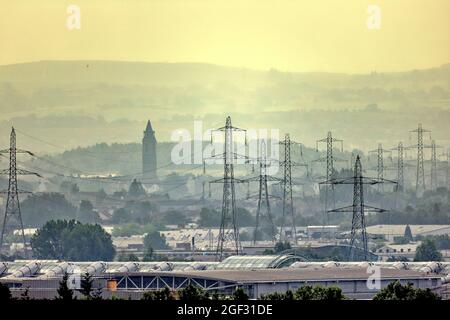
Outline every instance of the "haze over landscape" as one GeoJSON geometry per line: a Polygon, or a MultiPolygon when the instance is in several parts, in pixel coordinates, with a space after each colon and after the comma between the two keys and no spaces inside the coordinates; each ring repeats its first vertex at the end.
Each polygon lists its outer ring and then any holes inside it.
{"type": "MultiPolygon", "coordinates": [[[[6,145],[10,126],[14,125],[20,131],[68,149],[102,142],[111,143],[139,142],[147,119],[151,119],[159,141],[169,141],[173,131],[182,127],[193,131],[193,120],[204,120],[204,129],[221,126],[227,114],[232,115],[234,124],[249,129],[279,129],[281,135],[287,132],[310,147],[330,129],[338,136],[350,142],[345,148],[373,149],[378,142],[390,144],[396,141],[409,139],[408,133],[421,121],[426,128],[432,126],[434,139],[447,146],[448,122],[450,118],[450,64],[434,68],[401,72],[360,74],[282,72],[274,69],[263,71],[206,64],[93,61],[44,61],[31,63],[0,66],[0,145],[6,145]]],[[[52,153],[61,151],[51,145],[21,137],[20,144],[37,152],[52,153]]]]}
{"type": "MultiPolygon", "coordinates": [[[[144,300],[147,313],[154,300],[179,300],[183,307],[172,314],[201,318],[201,309],[219,313],[217,300],[226,301],[220,316],[279,315],[271,303],[246,305],[246,300],[282,300],[281,308],[291,317],[298,310],[288,308],[293,300],[326,300],[328,308],[313,307],[315,314],[328,309],[336,315],[337,300],[433,300],[450,299],[450,0],[90,0],[58,1],[0,0],[0,301],[46,299],[26,309],[33,310],[50,301],[144,300]]],[[[177,305],[169,303],[162,313],[169,316],[177,305]]],[[[81,317],[92,314],[83,305],[81,317]]],[[[102,308],[115,313],[126,308],[102,308]]],[[[426,309],[436,311],[437,303],[426,309]]]]}
{"type": "Polygon", "coordinates": [[[443,0],[377,1],[380,11],[380,27],[374,30],[367,26],[370,1],[349,2],[344,6],[337,1],[238,1],[200,0],[136,1],[132,5],[122,1],[77,1],[80,17],[80,29],[68,29],[66,21],[72,15],[66,2],[45,1],[38,6],[21,0],[12,2],[0,0],[5,15],[0,22],[0,40],[2,44],[0,65],[0,145],[8,144],[9,127],[14,124],[18,130],[48,142],[38,144],[24,137],[20,138],[20,145],[41,153],[57,153],[64,149],[83,147],[103,142],[133,143],[139,142],[147,119],[152,119],[159,141],[169,141],[173,131],[180,128],[192,129],[194,120],[204,120],[204,129],[222,125],[226,116],[231,114],[234,124],[247,129],[280,129],[280,136],[289,131],[295,139],[311,146],[329,130],[348,142],[344,148],[372,149],[379,141],[388,144],[408,139],[408,132],[420,122],[433,130],[433,136],[440,144],[447,145],[450,92],[450,27],[447,15],[450,9],[450,2],[443,0]]]}

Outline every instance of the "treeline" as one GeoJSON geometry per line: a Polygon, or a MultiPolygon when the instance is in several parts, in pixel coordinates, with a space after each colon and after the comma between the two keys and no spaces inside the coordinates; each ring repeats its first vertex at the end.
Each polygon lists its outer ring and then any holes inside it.
{"type": "MultiPolygon", "coordinates": [[[[250,298],[242,287],[238,287],[230,294],[220,294],[216,291],[207,291],[195,285],[190,284],[183,288],[183,289],[172,291],[167,287],[161,290],[146,291],[140,300],[149,301],[168,301],[172,300],[191,301],[206,301],[223,300],[246,301],[250,298]]],[[[302,301],[314,300],[319,301],[339,301],[350,299],[344,295],[339,287],[335,286],[323,287],[325,286],[313,286],[307,285],[299,288],[294,292],[290,290],[283,292],[275,292],[261,296],[258,300],[265,300],[274,301],[278,300],[291,301],[297,300],[302,301]]],[[[419,301],[426,301],[441,300],[440,296],[430,290],[429,288],[425,289],[416,288],[410,283],[403,285],[397,280],[396,280],[378,292],[373,298],[373,300],[396,300],[419,301]]],[[[66,273],[60,282],[55,299],[58,300],[68,301],[77,300],[76,291],[80,292],[82,300],[103,300],[102,295],[102,289],[95,286],[94,280],[92,276],[88,274],[84,274],[81,280],[80,290],[71,289],[68,283],[69,277],[66,273]]],[[[13,300],[10,289],[7,286],[0,283],[0,301],[13,300]]],[[[30,300],[28,291],[24,291],[19,299],[26,300],[30,300]]],[[[113,296],[113,300],[121,299],[113,296]]]]}

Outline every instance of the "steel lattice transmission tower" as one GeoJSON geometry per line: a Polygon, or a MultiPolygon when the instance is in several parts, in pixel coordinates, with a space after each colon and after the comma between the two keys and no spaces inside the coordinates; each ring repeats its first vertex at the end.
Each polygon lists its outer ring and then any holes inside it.
{"type": "Polygon", "coordinates": [[[450,182],[450,151],[448,148],[444,153],[440,154],[440,157],[444,157],[445,160],[443,161],[445,165],[445,167],[443,168],[439,168],[445,170],[445,186],[448,190],[450,186],[449,184],[450,182]]]}
{"type": "Polygon", "coordinates": [[[432,190],[436,190],[438,186],[438,179],[437,170],[438,172],[437,164],[438,160],[437,155],[437,148],[441,148],[441,146],[437,146],[435,142],[435,140],[432,140],[430,145],[431,151],[431,168],[430,179],[430,183],[432,190]]]}
{"type": "Polygon", "coordinates": [[[290,139],[290,135],[285,133],[285,137],[284,141],[280,141],[280,144],[284,146],[284,157],[280,164],[283,169],[283,175],[282,184],[283,188],[282,203],[282,222],[280,230],[280,240],[286,240],[284,230],[286,226],[286,220],[288,215],[291,219],[290,223],[291,227],[291,237],[295,244],[297,243],[297,235],[295,223],[295,214],[293,205],[292,184],[292,166],[308,166],[304,164],[297,164],[291,160],[291,146],[294,145],[301,145],[301,144],[290,139]]]}
{"type": "Polygon", "coordinates": [[[404,160],[405,150],[402,142],[399,142],[397,147],[390,149],[397,152],[397,191],[403,192],[405,190],[404,171],[405,163],[404,165],[404,160]]]}
{"type": "Polygon", "coordinates": [[[17,153],[24,153],[34,156],[31,152],[19,149],[16,148],[16,136],[15,129],[12,128],[10,136],[10,145],[9,149],[0,150],[0,154],[9,154],[9,169],[7,169],[0,171],[1,174],[5,174],[9,176],[8,189],[9,190],[1,192],[7,194],[7,198],[0,239],[0,249],[3,248],[4,237],[11,229],[18,228],[20,230],[23,243],[25,257],[27,254],[26,243],[20,206],[19,195],[21,193],[29,193],[29,192],[18,189],[18,182],[17,175],[34,175],[41,177],[39,174],[22,169],[17,167],[17,153]]]}
{"type": "Polygon", "coordinates": [[[227,243],[231,242],[235,254],[239,255],[242,250],[239,238],[239,229],[236,217],[236,206],[235,183],[244,181],[234,178],[234,160],[240,156],[234,152],[233,133],[237,131],[244,132],[246,136],[246,130],[235,127],[232,126],[231,117],[227,116],[225,126],[211,131],[211,141],[213,138],[213,132],[219,131],[224,133],[224,153],[219,156],[223,159],[224,165],[224,175],[222,179],[210,181],[210,183],[223,183],[223,195],[221,217],[221,223],[218,237],[218,241],[216,251],[216,258],[219,262],[222,260],[227,243]]]}
{"type": "MultiPolygon", "coordinates": [[[[385,169],[384,164],[384,154],[387,153],[392,153],[390,152],[392,151],[383,149],[382,144],[380,143],[377,148],[378,149],[369,151],[369,155],[371,153],[376,153],[377,155],[377,169],[376,167],[377,172],[377,176],[379,180],[385,179],[384,178],[384,173],[385,169]]],[[[383,191],[383,185],[379,183],[378,187],[378,191],[381,192],[383,191]]]]}
{"type": "Polygon", "coordinates": [[[266,145],[264,140],[262,140],[260,146],[260,158],[258,159],[260,171],[258,177],[254,178],[246,179],[247,182],[258,180],[259,184],[258,201],[256,216],[256,221],[253,238],[253,242],[256,243],[258,235],[261,220],[265,218],[268,222],[271,229],[271,236],[274,241],[276,237],[276,228],[273,222],[270,206],[269,198],[268,181],[275,181],[279,182],[281,180],[267,174],[267,167],[271,166],[271,161],[267,160],[266,153],[266,145]],[[265,216],[261,213],[265,210],[265,216]]]}
{"type": "MultiPolygon", "coordinates": [[[[333,179],[334,173],[334,163],[338,161],[345,161],[345,160],[338,158],[333,154],[333,150],[334,146],[332,145],[336,142],[340,144],[341,153],[343,150],[343,140],[334,138],[332,137],[332,133],[333,132],[329,131],[326,138],[316,141],[316,151],[318,151],[318,143],[326,143],[327,146],[326,151],[326,157],[315,160],[312,162],[326,162],[326,174],[325,178],[327,181],[333,179]]],[[[331,186],[326,186],[325,191],[325,205],[324,222],[327,226],[328,222],[329,198],[329,193],[331,193],[332,203],[332,208],[334,209],[336,205],[334,185],[329,185],[331,186]]]]}
{"type": "Polygon", "coordinates": [[[424,151],[423,134],[426,132],[432,133],[431,132],[430,130],[423,129],[422,125],[420,122],[417,129],[410,131],[412,133],[417,133],[417,145],[410,146],[410,148],[416,147],[417,149],[417,161],[416,184],[416,192],[420,192],[425,190],[426,188],[425,182],[424,163],[424,151]]]}
{"type": "Polygon", "coordinates": [[[385,212],[386,210],[369,206],[364,203],[364,184],[373,185],[381,183],[390,182],[395,184],[396,182],[384,179],[372,178],[364,177],[362,174],[362,167],[360,157],[358,154],[355,162],[354,169],[354,173],[353,177],[338,179],[334,179],[320,183],[324,184],[340,185],[345,184],[353,184],[354,191],[353,192],[353,203],[351,206],[330,210],[331,213],[344,212],[352,212],[352,223],[351,236],[348,256],[350,261],[354,260],[355,249],[360,248],[363,252],[363,257],[365,261],[369,260],[368,241],[366,230],[365,214],[371,212],[385,212]]]}

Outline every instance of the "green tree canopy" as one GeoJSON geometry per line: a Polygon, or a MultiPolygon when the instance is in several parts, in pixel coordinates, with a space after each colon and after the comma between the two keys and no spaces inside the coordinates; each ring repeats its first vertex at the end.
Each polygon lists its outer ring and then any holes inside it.
{"type": "Polygon", "coordinates": [[[24,222],[24,225],[32,227],[39,227],[43,225],[48,221],[54,219],[68,219],[66,220],[74,219],[77,215],[77,208],[67,201],[64,195],[59,193],[44,193],[40,194],[34,194],[25,199],[21,204],[22,214],[24,222]]]}
{"type": "Polygon", "coordinates": [[[100,217],[98,212],[94,210],[94,208],[91,202],[87,200],[81,200],[79,208],[77,214],[77,220],[83,223],[99,223],[100,221],[100,217]]]}
{"type": "Polygon", "coordinates": [[[220,226],[221,218],[221,216],[219,212],[215,210],[207,208],[202,208],[200,212],[200,214],[199,225],[203,227],[216,227],[220,226]]]}
{"type": "Polygon", "coordinates": [[[414,261],[442,261],[442,255],[438,250],[433,240],[427,238],[423,240],[421,244],[417,247],[415,256],[414,261]]]}
{"type": "Polygon", "coordinates": [[[149,224],[153,222],[153,214],[156,210],[155,206],[151,203],[147,201],[128,201],[123,208],[118,209],[114,211],[111,221],[113,223],[119,224],[128,223],[149,224]]]}
{"type": "Polygon", "coordinates": [[[173,293],[169,288],[165,287],[164,289],[155,291],[148,291],[144,293],[142,298],[140,299],[143,300],[147,301],[156,300],[161,300],[166,301],[171,300],[175,300],[174,294],[173,293]]]}
{"type": "Polygon", "coordinates": [[[324,300],[328,301],[339,300],[344,300],[346,296],[342,295],[342,291],[339,287],[333,286],[328,287],[320,286],[301,286],[294,294],[290,289],[284,293],[275,292],[270,294],[264,295],[260,298],[263,300],[324,300]]]}
{"type": "Polygon", "coordinates": [[[98,260],[111,261],[115,255],[115,250],[113,246],[111,236],[99,225],[83,224],[74,220],[67,221],[65,220],[51,220],[44,225],[31,239],[30,241],[34,256],[40,259],[53,259],[77,261],[94,261],[98,260]]]}
{"type": "Polygon", "coordinates": [[[180,301],[181,300],[192,301],[204,300],[208,300],[209,296],[208,292],[205,291],[199,287],[191,284],[189,284],[178,292],[180,301]]]}
{"type": "Polygon", "coordinates": [[[146,248],[150,248],[154,249],[159,250],[167,249],[168,247],[164,236],[159,233],[161,232],[155,231],[154,231],[147,234],[144,239],[144,245],[146,248]]]}
{"type": "Polygon", "coordinates": [[[413,284],[409,283],[403,286],[397,279],[396,281],[392,282],[382,289],[374,296],[373,300],[440,300],[440,297],[436,294],[432,292],[429,288],[426,289],[414,288],[413,284]]]}
{"type": "Polygon", "coordinates": [[[59,283],[59,287],[57,290],[58,297],[57,295],[56,299],[59,300],[70,301],[75,299],[74,295],[74,291],[68,287],[68,280],[69,276],[68,273],[64,273],[62,280],[59,283]]]}
{"type": "Polygon", "coordinates": [[[409,241],[413,241],[413,237],[411,229],[409,225],[408,224],[405,228],[404,234],[404,238],[408,240],[409,241]]]}

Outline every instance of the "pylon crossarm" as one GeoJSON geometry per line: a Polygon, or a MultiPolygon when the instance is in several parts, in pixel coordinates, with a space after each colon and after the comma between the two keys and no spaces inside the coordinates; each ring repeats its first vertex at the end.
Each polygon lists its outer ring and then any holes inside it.
{"type": "Polygon", "coordinates": [[[325,139],[316,140],[316,142],[326,142],[330,141],[335,142],[343,142],[343,140],[342,139],[330,138],[323,138],[325,139]]]}
{"type": "MultiPolygon", "coordinates": [[[[22,190],[18,189],[17,192],[17,193],[22,194],[32,194],[32,192],[26,190],[22,190]]],[[[0,194],[8,194],[8,190],[2,190],[1,189],[0,194]]]]}
{"type": "Polygon", "coordinates": [[[22,169],[16,169],[16,173],[20,175],[34,175],[38,177],[43,178],[40,174],[26,170],[22,169]]]}
{"type": "Polygon", "coordinates": [[[247,131],[246,129],[242,129],[237,127],[229,126],[224,126],[216,129],[210,130],[211,134],[214,132],[221,131],[229,130],[236,131],[246,132],[247,131]]]}
{"type": "Polygon", "coordinates": [[[35,154],[29,151],[20,149],[16,149],[16,153],[23,153],[27,154],[31,156],[35,156],[35,154]]]}
{"type": "MultiPolygon", "coordinates": [[[[300,166],[307,167],[308,169],[309,165],[307,163],[303,163],[291,162],[291,166],[300,166]]],[[[281,165],[285,165],[285,163],[283,162],[281,162],[281,165]]]]}
{"type": "MultiPolygon", "coordinates": [[[[378,213],[387,212],[388,210],[383,209],[370,206],[366,205],[364,205],[364,213],[378,213]]],[[[334,213],[353,212],[354,210],[354,206],[352,205],[350,206],[348,206],[335,209],[331,210],[328,210],[329,213],[334,213]]]]}
{"type": "MultiPolygon", "coordinates": [[[[392,180],[381,178],[364,177],[360,177],[361,179],[361,183],[364,184],[373,185],[383,183],[390,183],[397,184],[397,182],[392,180]]],[[[319,182],[319,185],[330,184],[334,185],[341,184],[354,184],[355,177],[346,177],[348,178],[343,178],[327,180],[328,181],[319,182]]]]}
{"type": "Polygon", "coordinates": [[[319,181],[319,185],[323,185],[340,184],[353,184],[354,182],[354,177],[350,177],[346,178],[332,179],[320,182],[319,181]]]}
{"type": "MultiPolygon", "coordinates": [[[[247,197],[246,196],[246,200],[254,199],[258,199],[259,198],[259,194],[254,194],[252,195],[251,195],[247,197]]],[[[267,197],[270,198],[280,200],[282,200],[282,197],[274,195],[268,194],[267,197]]]]}
{"type": "MultiPolygon", "coordinates": [[[[35,156],[35,154],[29,151],[21,149],[15,149],[15,153],[25,153],[30,155],[31,156],[35,156]]],[[[2,149],[4,150],[0,150],[0,154],[9,153],[11,152],[11,149],[2,149]]]]}
{"type": "Polygon", "coordinates": [[[384,209],[371,206],[367,205],[364,205],[364,212],[367,213],[379,213],[388,212],[389,210],[384,209]]]}
{"type": "Polygon", "coordinates": [[[231,181],[232,179],[234,182],[235,183],[247,183],[247,181],[243,179],[231,178],[222,178],[214,180],[213,180],[209,182],[210,184],[215,183],[227,183],[231,181]]]}

